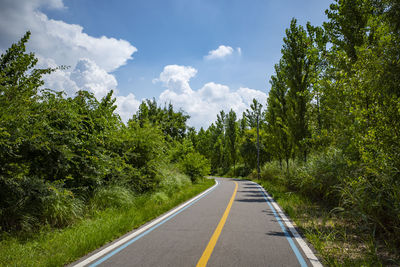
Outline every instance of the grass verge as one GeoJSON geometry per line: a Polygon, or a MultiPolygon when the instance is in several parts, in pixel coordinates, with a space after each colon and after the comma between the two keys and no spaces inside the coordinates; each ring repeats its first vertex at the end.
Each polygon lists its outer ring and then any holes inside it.
{"type": "Polygon", "coordinates": [[[4,236],[0,243],[0,266],[62,266],[74,261],[107,243],[155,218],[174,207],[214,185],[214,180],[209,179],[206,179],[196,184],[186,186],[168,198],[161,201],[154,201],[153,194],[147,194],[139,196],[134,199],[133,204],[128,207],[118,208],[111,208],[101,211],[94,212],[90,215],[75,224],[63,229],[52,229],[44,227],[37,233],[27,237],[20,237],[4,236]]]}
{"type": "Polygon", "coordinates": [[[323,206],[296,192],[292,192],[277,179],[265,180],[261,180],[251,179],[263,187],[277,202],[295,223],[304,236],[314,247],[317,251],[324,265],[331,266],[398,266],[399,262],[395,258],[392,252],[386,248],[384,241],[380,242],[372,238],[371,233],[364,232],[356,226],[341,216],[333,212],[328,208],[323,206]]]}

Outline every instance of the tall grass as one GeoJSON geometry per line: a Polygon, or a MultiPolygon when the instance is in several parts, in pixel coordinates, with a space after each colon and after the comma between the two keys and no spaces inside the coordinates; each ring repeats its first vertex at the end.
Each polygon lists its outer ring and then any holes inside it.
{"type": "Polygon", "coordinates": [[[134,201],[134,193],[129,189],[121,186],[115,185],[111,185],[109,186],[101,187],[95,190],[90,202],[91,208],[95,210],[100,210],[108,208],[115,208],[128,207],[132,205],[134,201]]]}
{"type": "Polygon", "coordinates": [[[78,219],[83,215],[84,211],[84,204],[82,200],[75,197],[71,191],[64,189],[58,189],[55,187],[51,187],[49,188],[52,193],[48,196],[44,197],[43,202],[44,209],[43,210],[43,220],[48,224],[52,226],[61,227],[66,226],[71,223],[78,219]]]}

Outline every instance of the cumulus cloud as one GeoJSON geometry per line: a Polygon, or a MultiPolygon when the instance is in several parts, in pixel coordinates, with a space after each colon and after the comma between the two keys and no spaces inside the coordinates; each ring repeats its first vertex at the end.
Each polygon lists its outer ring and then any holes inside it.
{"type": "Polygon", "coordinates": [[[117,107],[116,111],[120,116],[122,120],[122,121],[127,122],[138,109],[141,102],[138,99],[137,101],[136,97],[131,93],[126,96],[117,96],[116,99],[116,103],[117,107]]]}
{"type": "MultiPolygon", "coordinates": [[[[110,89],[117,90],[117,79],[110,73],[126,63],[138,49],[125,40],[103,36],[95,37],[86,34],[82,26],[74,24],[69,24],[63,21],[50,19],[42,12],[41,8],[62,10],[66,8],[62,0],[1,0],[0,19],[0,50],[4,51],[13,43],[18,40],[29,30],[32,34],[27,46],[28,50],[34,51],[39,60],[39,67],[54,67],[62,65],[71,66],[66,70],[59,70],[45,77],[45,86],[52,89],[65,91],[68,95],[72,95],[77,91],[82,89],[90,91],[99,99],[107,94],[110,89]]],[[[123,107],[130,108],[125,110],[119,106],[118,110],[124,114],[128,112],[134,112],[134,96],[131,94],[117,101],[123,107]]]]}
{"type": "Polygon", "coordinates": [[[220,45],[217,49],[209,51],[208,55],[205,56],[205,59],[210,60],[215,59],[219,59],[224,58],[232,54],[234,50],[232,47],[223,45],[220,45]]]}
{"type": "Polygon", "coordinates": [[[172,103],[175,108],[181,108],[187,112],[190,116],[189,124],[197,128],[203,127],[207,127],[216,120],[216,115],[221,109],[227,112],[232,109],[240,116],[250,105],[254,97],[261,103],[266,103],[267,96],[266,93],[254,89],[246,88],[240,88],[233,92],[228,86],[211,82],[207,83],[197,90],[193,90],[190,86],[190,79],[195,76],[197,70],[191,67],[172,65],[167,65],[164,69],[159,78],[154,80],[164,83],[163,84],[167,89],[160,94],[159,101],[162,103],[172,103]],[[175,82],[170,82],[172,80],[175,82]]]}
{"type": "Polygon", "coordinates": [[[28,30],[32,31],[31,39],[28,44],[28,48],[41,56],[45,58],[52,58],[58,65],[67,65],[74,67],[77,61],[81,58],[87,58],[96,62],[97,65],[108,72],[112,71],[125,64],[132,56],[132,54],[138,50],[128,42],[124,40],[102,36],[98,38],[89,35],[83,32],[83,27],[75,24],[69,24],[59,20],[50,19],[38,9],[42,7],[60,9],[64,8],[63,2],[59,0],[2,0],[2,7],[0,10],[0,33],[2,37],[0,41],[0,47],[6,48],[21,37],[28,30]]]}
{"type": "Polygon", "coordinates": [[[69,77],[77,84],[78,88],[92,92],[99,99],[103,97],[107,94],[110,89],[115,90],[117,86],[117,82],[114,76],[110,74],[108,74],[105,70],[100,68],[95,62],[89,59],[84,58],[78,61],[74,70],[69,77]]]}
{"type": "MultiPolygon", "coordinates": [[[[72,71],[66,70],[58,70],[49,75],[44,76],[45,86],[54,90],[63,91],[69,96],[73,96],[78,90],[86,90],[94,94],[97,99],[101,99],[103,97],[111,90],[117,91],[116,90],[118,84],[116,79],[113,75],[108,73],[103,69],[102,69],[93,61],[86,58],[81,58],[77,63],[75,67],[72,71]]],[[[50,59],[39,58],[39,64],[44,67],[56,67],[54,60],[50,59]]]]}
{"type": "Polygon", "coordinates": [[[192,67],[188,66],[170,65],[165,66],[163,71],[158,79],[154,79],[153,82],[162,82],[164,86],[170,89],[178,89],[182,92],[189,92],[191,89],[189,85],[189,80],[197,74],[197,70],[192,67]]]}

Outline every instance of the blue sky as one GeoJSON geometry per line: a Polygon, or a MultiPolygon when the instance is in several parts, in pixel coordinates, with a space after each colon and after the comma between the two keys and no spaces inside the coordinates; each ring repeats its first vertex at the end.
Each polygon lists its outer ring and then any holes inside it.
{"type": "MultiPolygon", "coordinates": [[[[41,36],[34,40],[31,49],[41,56],[43,65],[66,64],[72,66],[69,74],[58,74],[48,81],[48,85],[67,92],[74,92],[68,88],[70,81],[60,82],[66,75],[72,79],[75,86],[99,88],[95,93],[104,91],[98,81],[103,81],[104,86],[115,87],[121,104],[132,113],[143,98],[155,98],[160,101],[171,101],[175,105],[185,109],[192,117],[191,124],[197,127],[209,125],[218,109],[227,109],[232,108],[239,113],[249,104],[245,99],[251,96],[257,97],[265,103],[274,64],[279,61],[283,35],[293,16],[303,25],[309,20],[313,25],[321,25],[326,18],[324,12],[332,1],[322,0],[253,0],[249,1],[185,0],[108,1],[104,0],[48,0],[20,1],[19,6],[12,4],[13,0],[0,0],[1,6],[10,8],[7,13],[18,12],[33,17],[19,22],[15,25],[14,36],[10,30],[0,26],[1,41],[0,49],[4,50],[31,25],[41,24],[32,30],[32,35],[41,36]],[[223,57],[212,59],[206,58],[210,51],[215,50],[222,45],[230,49],[231,53],[223,57]],[[83,46],[82,42],[93,44],[87,50],[94,53],[87,60],[77,64],[81,58],[86,58],[84,52],[76,52],[83,46]],[[208,104],[213,107],[196,114],[195,105],[202,107],[208,104]],[[77,35],[77,41],[69,43],[66,36],[77,35]],[[190,103],[194,97],[204,98],[202,103],[190,103]],[[51,43],[59,42],[51,48],[44,41],[47,37],[51,43]],[[131,109],[124,98],[130,94],[131,109]],[[231,95],[225,99],[220,99],[223,92],[231,95]],[[97,74],[90,77],[85,76],[90,70],[97,74]],[[61,54],[64,43],[68,43],[68,48],[61,54]],[[43,14],[46,18],[37,19],[37,14],[43,14]],[[78,24],[82,30],[71,27],[78,24]],[[68,50],[74,55],[68,59],[68,50]],[[52,57],[52,48],[57,56],[52,57]],[[113,58],[120,60],[112,63],[113,58]]],[[[132,115],[121,108],[121,113],[125,119],[132,115]]],[[[105,93],[97,93],[100,97],[105,93]]]]}

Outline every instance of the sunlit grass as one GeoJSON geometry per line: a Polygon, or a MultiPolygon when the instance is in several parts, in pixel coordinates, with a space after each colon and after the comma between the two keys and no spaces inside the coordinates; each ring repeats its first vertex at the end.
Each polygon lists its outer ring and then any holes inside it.
{"type": "Polygon", "coordinates": [[[63,229],[58,229],[42,228],[39,233],[23,238],[22,237],[4,236],[0,244],[0,266],[62,266],[80,258],[90,252],[149,221],[205,190],[214,184],[214,180],[206,179],[194,185],[187,185],[178,191],[168,197],[164,194],[162,198],[148,194],[135,197],[133,201],[132,205],[118,208],[110,208],[103,210],[93,212],[75,224],[63,229]]]}

